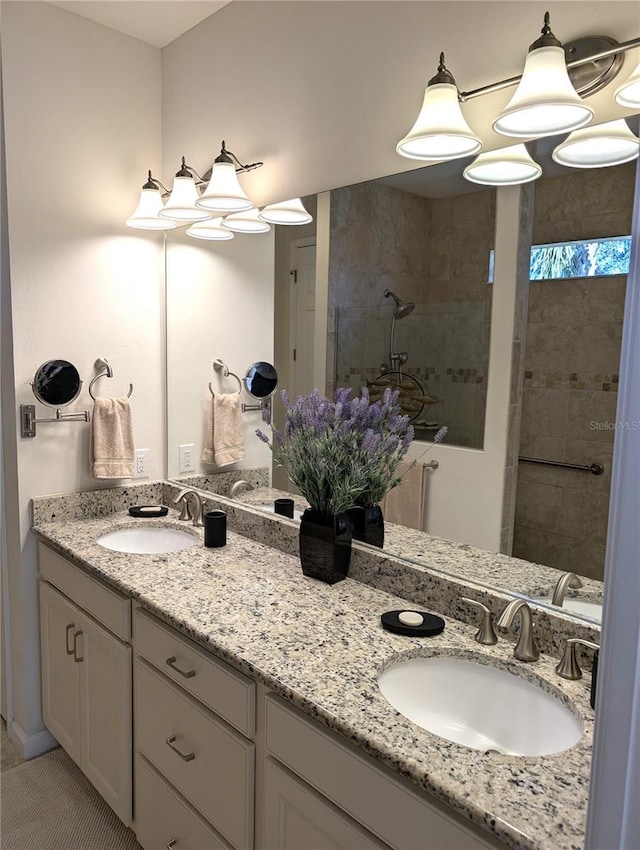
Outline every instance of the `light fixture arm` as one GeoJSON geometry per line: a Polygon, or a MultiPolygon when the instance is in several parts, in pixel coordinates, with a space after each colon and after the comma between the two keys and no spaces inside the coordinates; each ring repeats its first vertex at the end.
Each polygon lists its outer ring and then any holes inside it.
{"type": "Polygon", "coordinates": [[[163,185],[161,181],[153,177],[150,168],[148,171],[148,181],[143,185],[142,189],[156,189],[160,186],[163,191],[164,195],[169,195],[170,193],[168,189],[163,185]]]}
{"type": "MultiPolygon", "coordinates": [[[[625,52],[632,49],[640,46],[640,37],[616,44],[611,47],[567,63],[567,69],[570,70],[579,66],[625,52]]],[[[466,92],[459,92],[459,101],[465,102],[479,96],[501,90],[518,84],[522,78],[522,74],[466,92]]]]}

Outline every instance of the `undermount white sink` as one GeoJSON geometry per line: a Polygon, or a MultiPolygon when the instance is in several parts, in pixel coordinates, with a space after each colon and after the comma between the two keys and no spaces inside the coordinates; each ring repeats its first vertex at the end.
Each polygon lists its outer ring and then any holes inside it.
{"type": "Polygon", "coordinates": [[[125,528],[103,534],[96,542],[100,545],[114,551],[135,554],[157,554],[181,551],[197,544],[200,540],[191,533],[170,527],[151,526],[140,528],[125,528]]]}
{"type": "Polygon", "coordinates": [[[479,750],[519,756],[535,756],[560,752],[574,745],[582,736],[581,724],[569,709],[549,693],[520,677],[495,667],[460,658],[437,656],[413,658],[395,663],[380,674],[378,684],[385,698],[403,715],[425,729],[451,741],[479,750]]]}
{"type": "MultiPolygon", "coordinates": [[[[565,597],[561,607],[565,610],[570,613],[588,617],[600,623],[602,619],[602,612],[603,604],[577,597],[565,597]]],[[[547,604],[551,604],[551,597],[538,597],[532,601],[547,604]]]]}

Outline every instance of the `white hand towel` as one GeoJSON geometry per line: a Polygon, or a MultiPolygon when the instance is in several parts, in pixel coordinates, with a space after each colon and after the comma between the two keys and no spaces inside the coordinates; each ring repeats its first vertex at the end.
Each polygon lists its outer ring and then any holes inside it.
{"type": "Polygon", "coordinates": [[[419,462],[412,467],[405,463],[400,464],[399,474],[403,476],[402,482],[390,491],[381,502],[384,518],[387,522],[400,524],[412,528],[423,530],[424,494],[423,482],[424,468],[423,463],[419,462]]]}
{"type": "Polygon", "coordinates": [[[93,451],[92,474],[95,479],[115,479],[132,478],[134,474],[134,445],[131,408],[128,398],[99,398],[95,400],[92,423],[93,451]]]}
{"type": "Polygon", "coordinates": [[[216,394],[212,397],[209,409],[207,428],[206,442],[202,457],[203,462],[212,463],[218,466],[224,466],[244,459],[245,455],[241,404],[239,392],[232,394],[216,394]]]}

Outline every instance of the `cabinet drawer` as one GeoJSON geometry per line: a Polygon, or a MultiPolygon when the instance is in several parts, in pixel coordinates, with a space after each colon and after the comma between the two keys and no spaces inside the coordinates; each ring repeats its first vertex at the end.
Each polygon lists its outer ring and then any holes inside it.
{"type": "Polygon", "coordinates": [[[138,659],[135,663],[135,746],[215,828],[238,850],[250,850],[253,843],[254,746],[143,661],[138,659]]]}
{"type": "Polygon", "coordinates": [[[136,609],[134,616],[135,642],[136,651],[170,678],[209,707],[221,717],[247,737],[253,737],[255,730],[255,683],[186,639],[142,609],[136,609]]]}
{"type": "Polygon", "coordinates": [[[131,602],[127,597],[108,587],[92,577],[75,565],[41,543],[39,547],[39,563],[40,575],[104,625],[117,636],[127,642],[131,640],[131,602]]]}
{"type": "Polygon", "coordinates": [[[268,695],[266,699],[266,747],[273,755],[341,809],[396,850],[461,850],[493,850],[504,847],[502,843],[447,810],[435,800],[427,800],[405,783],[388,773],[333,734],[312,722],[278,698],[268,695]]]}
{"type": "Polygon", "coordinates": [[[135,762],[135,791],[136,809],[135,830],[138,841],[147,850],[164,850],[175,841],[175,850],[230,850],[230,846],[222,840],[185,800],[170,786],[144,758],[138,755],[135,762]]]}

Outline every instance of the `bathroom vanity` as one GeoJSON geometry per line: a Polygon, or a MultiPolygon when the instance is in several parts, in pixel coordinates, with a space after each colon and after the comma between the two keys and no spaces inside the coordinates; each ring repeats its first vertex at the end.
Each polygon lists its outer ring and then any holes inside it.
{"type": "MultiPolygon", "coordinates": [[[[42,594],[57,593],[68,607],[42,636],[45,682],[74,674],[104,685],[122,702],[117,732],[113,715],[85,701],[77,711],[90,719],[89,730],[103,727],[113,761],[126,771],[111,799],[103,788],[118,785],[108,761],[98,767],[105,780],[102,787],[87,767],[101,755],[88,743],[89,759],[59,738],[125,823],[131,823],[144,847],[268,849],[299,850],[301,846],[383,848],[543,848],[561,850],[581,846],[584,834],[593,720],[587,679],[568,683],[554,675],[555,658],[543,657],[532,665],[513,660],[513,643],[505,638],[493,647],[479,647],[468,625],[447,617],[444,633],[429,639],[404,637],[382,630],[379,616],[386,610],[414,607],[403,598],[350,578],[332,587],[303,577],[298,558],[230,530],[224,549],[204,549],[199,529],[193,546],[176,553],[134,555],[106,550],[95,541],[106,532],[155,522],[185,529],[172,512],[165,520],[134,520],[121,510],[91,517],[88,510],[54,510],[50,498],[35,513],[34,529],[40,540],[42,594]],[[431,654],[473,658],[517,673],[571,707],[584,729],[580,742],[561,753],[523,758],[473,750],[436,736],[403,717],[385,700],[376,681],[381,670],[402,657],[431,654]],[[105,631],[121,659],[107,652],[107,679],[96,665],[94,675],[80,672],[87,660],[106,655],[102,643],[93,653],[85,636],[93,626],[105,631]],[[47,667],[54,641],[59,665],[67,664],[67,674],[47,667]],[[107,598],[118,616],[106,622],[103,604],[107,598]],[[133,670],[133,709],[129,690],[133,670]]],[[[162,500],[169,503],[177,488],[158,484],[162,500]]],[[[70,696],[65,711],[75,712],[70,696]]]]}

